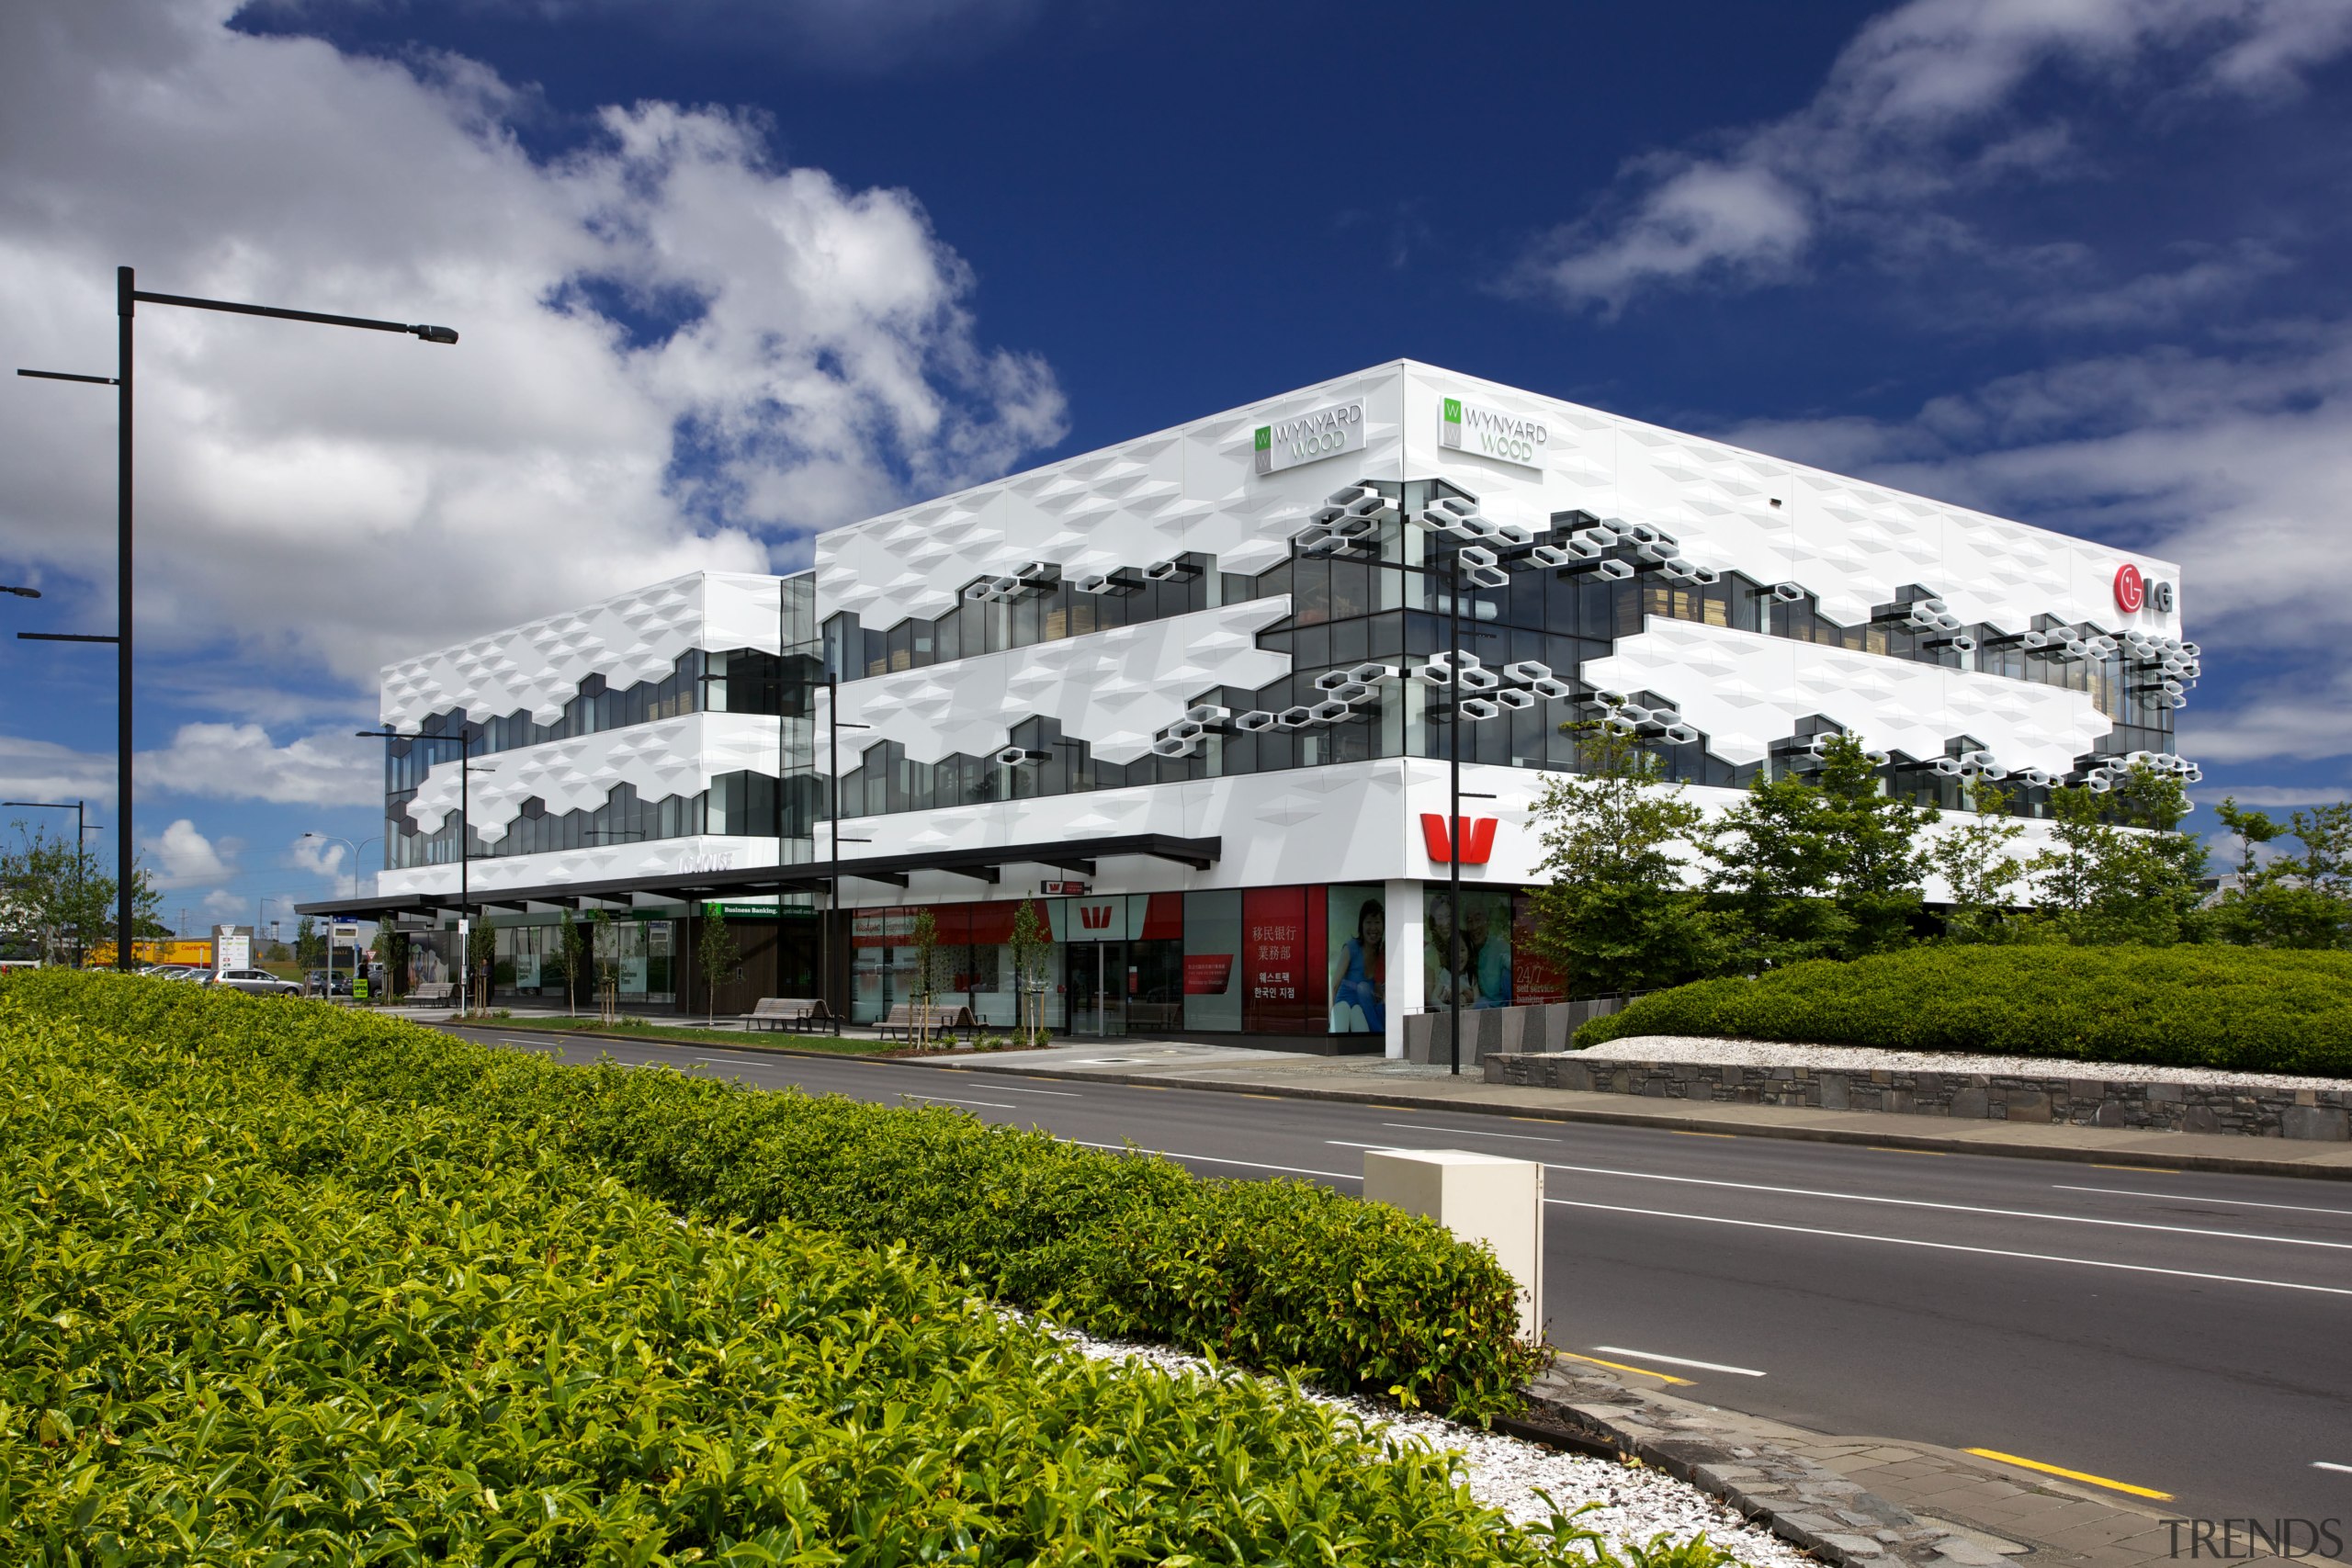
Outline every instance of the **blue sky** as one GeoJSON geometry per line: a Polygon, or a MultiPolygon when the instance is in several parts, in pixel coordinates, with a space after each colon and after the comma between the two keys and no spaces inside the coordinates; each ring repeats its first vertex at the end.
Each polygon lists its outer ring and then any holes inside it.
{"type": "MultiPolygon", "coordinates": [[[[2280,806],[2344,796],[2352,746],[2352,561],[2337,521],[2352,486],[2352,10],[2336,0],[1959,0],[1771,6],[1097,5],[1012,0],[36,0],[0,17],[0,330],[14,363],[101,372],[112,360],[111,266],[135,262],[144,286],[456,324],[459,348],[262,323],[142,316],[141,835],[169,876],[166,916],[252,919],[260,897],[316,897],[352,869],[303,848],[305,829],[367,840],[379,827],[371,672],[380,660],[690,568],[800,565],[819,527],[1404,354],[2182,560],[2189,627],[2210,653],[2182,737],[2220,794],[2280,806]]],[[[104,391],[12,381],[0,458],[0,581],[38,582],[43,601],[0,600],[7,629],[103,629],[111,613],[111,410],[104,391]]],[[[111,798],[112,671],[101,652],[0,642],[0,787],[8,798],[111,798]]]]}

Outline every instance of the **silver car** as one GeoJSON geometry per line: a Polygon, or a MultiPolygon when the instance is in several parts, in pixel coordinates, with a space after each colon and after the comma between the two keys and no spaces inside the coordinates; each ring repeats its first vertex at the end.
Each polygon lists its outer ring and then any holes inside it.
{"type": "Polygon", "coordinates": [[[300,996],[303,988],[297,983],[284,979],[265,970],[247,968],[224,970],[210,982],[217,986],[254,995],[279,996],[300,996]]]}

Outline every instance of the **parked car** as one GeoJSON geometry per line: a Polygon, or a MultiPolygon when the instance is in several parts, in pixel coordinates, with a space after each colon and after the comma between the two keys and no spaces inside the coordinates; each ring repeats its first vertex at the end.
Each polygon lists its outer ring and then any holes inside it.
{"type": "Polygon", "coordinates": [[[332,975],[332,992],[328,992],[329,972],[320,969],[310,969],[305,972],[304,991],[306,995],[331,995],[338,997],[353,996],[353,979],[350,971],[342,969],[334,970],[332,975]]]}
{"type": "Polygon", "coordinates": [[[253,995],[285,996],[301,996],[303,989],[301,986],[264,970],[248,968],[225,970],[220,973],[211,983],[226,988],[235,989],[253,995]]]}

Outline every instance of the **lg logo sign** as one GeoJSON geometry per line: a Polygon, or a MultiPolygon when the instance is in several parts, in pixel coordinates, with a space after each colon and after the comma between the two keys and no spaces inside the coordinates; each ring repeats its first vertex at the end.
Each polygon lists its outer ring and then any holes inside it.
{"type": "Polygon", "coordinates": [[[2136,614],[2144,607],[2161,614],[2170,614],[2175,607],[2175,586],[2169,581],[2147,581],[2136,565],[2127,562],[2119,568],[2114,580],[2114,599],[2119,609],[2126,614],[2136,614]]]}

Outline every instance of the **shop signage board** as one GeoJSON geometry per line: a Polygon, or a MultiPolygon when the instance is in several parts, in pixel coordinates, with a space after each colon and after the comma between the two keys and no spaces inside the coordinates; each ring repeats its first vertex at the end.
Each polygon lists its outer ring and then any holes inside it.
{"type": "Polygon", "coordinates": [[[229,926],[219,926],[215,930],[214,946],[219,972],[252,967],[251,952],[251,933],[248,930],[229,926]]]}
{"type": "Polygon", "coordinates": [[[1085,881],[1064,880],[1047,880],[1040,885],[1041,896],[1053,897],[1060,896],[1085,897],[1091,892],[1091,885],[1085,881]]]}
{"type": "Polygon", "coordinates": [[[1440,446],[1443,447],[1471,452],[1519,466],[1540,470],[1546,467],[1545,454],[1552,433],[1541,419],[1510,413],[1455,397],[1444,397],[1441,403],[1440,446]]]}
{"type": "Polygon", "coordinates": [[[1254,431],[1255,468],[1259,474],[1270,474],[1363,449],[1365,442],[1365,424],[1363,400],[1357,399],[1260,426],[1254,431]]]}
{"type": "Polygon", "coordinates": [[[710,900],[700,905],[700,912],[706,918],[722,918],[731,920],[749,919],[762,919],[814,918],[816,912],[812,908],[802,906],[779,906],[770,903],[710,900]]]}

